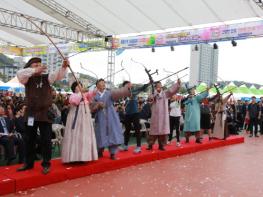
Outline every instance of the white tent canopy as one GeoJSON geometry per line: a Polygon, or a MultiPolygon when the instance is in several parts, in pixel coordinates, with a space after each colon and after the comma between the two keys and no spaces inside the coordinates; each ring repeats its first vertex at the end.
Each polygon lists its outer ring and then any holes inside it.
{"type": "MultiPolygon", "coordinates": [[[[257,17],[258,19],[263,16],[263,12],[253,0],[192,0],[188,1],[182,0],[110,0],[105,1],[91,0],[54,0],[68,10],[76,14],[96,27],[110,35],[116,35],[132,33],[139,33],[147,31],[152,31],[165,30],[173,28],[179,28],[183,29],[192,26],[215,23],[226,24],[225,21],[229,21],[257,17]]],[[[58,16],[59,14],[53,11],[38,5],[40,1],[36,0],[11,0],[13,1],[1,0],[0,7],[58,23],[66,24],[66,16],[58,16]]],[[[46,44],[49,42],[45,37],[26,32],[21,33],[20,30],[1,28],[0,33],[0,38],[8,39],[14,43],[18,43],[22,45],[30,46],[38,44],[46,44]]]]}
{"type": "MultiPolygon", "coordinates": [[[[115,0],[100,1],[96,0],[66,0],[68,1],[60,0],[55,1],[77,14],[97,27],[110,35],[115,35],[131,33],[138,33],[146,31],[163,30],[171,28],[182,27],[227,21],[262,16],[263,12],[253,1],[235,0],[192,0],[188,1],[182,0],[115,0]]],[[[25,0],[28,2],[32,3],[37,0],[25,0]]],[[[57,13],[51,13],[53,16],[57,13]]]]}
{"type": "Polygon", "coordinates": [[[19,91],[20,92],[24,89],[24,85],[19,82],[17,78],[18,77],[15,77],[9,81],[5,83],[0,84],[0,89],[3,90],[19,91]]]}

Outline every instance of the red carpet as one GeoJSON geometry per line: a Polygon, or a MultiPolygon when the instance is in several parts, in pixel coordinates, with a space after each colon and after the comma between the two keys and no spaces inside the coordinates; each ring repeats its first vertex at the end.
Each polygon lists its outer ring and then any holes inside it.
{"type": "Polygon", "coordinates": [[[161,151],[157,150],[157,146],[154,147],[153,151],[149,151],[145,150],[146,146],[142,147],[142,153],[138,154],[133,154],[134,147],[130,147],[129,151],[125,152],[119,152],[118,155],[119,160],[113,161],[109,159],[109,155],[105,152],[104,158],[100,159],[100,160],[83,164],[71,164],[63,165],[60,159],[52,160],[52,165],[51,172],[47,175],[42,175],[41,172],[42,166],[41,168],[40,162],[37,162],[34,169],[24,172],[16,172],[16,170],[20,165],[9,166],[0,168],[0,195],[12,193],[27,189],[34,188],[71,179],[82,177],[97,173],[101,173],[107,171],[114,170],[130,166],[148,162],[177,156],[181,155],[188,154],[200,151],[244,142],[244,137],[240,136],[232,136],[225,140],[214,140],[210,141],[204,140],[202,144],[195,144],[192,140],[189,145],[183,143],[181,147],[176,147],[174,143],[166,146],[166,151],[161,151]]]}

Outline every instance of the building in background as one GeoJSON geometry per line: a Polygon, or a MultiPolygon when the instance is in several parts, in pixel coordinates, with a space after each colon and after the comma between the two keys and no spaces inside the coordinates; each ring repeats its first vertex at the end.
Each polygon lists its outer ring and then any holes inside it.
{"type": "Polygon", "coordinates": [[[3,77],[3,81],[6,82],[12,79],[16,76],[16,74],[19,69],[17,66],[13,65],[4,65],[0,67],[0,72],[3,77]]]}
{"type": "Polygon", "coordinates": [[[26,62],[24,61],[24,57],[18,56],[13,58],[14,62],[14,66],[18,68],[19,69],[21,69],[25,66],[26,62]]]}
{"type": "Polygon", "coordinates": [[[189,85],[192,86],[197,85],[201,82],[204,82],[209,85],[214,83],[217,81],[218,69],[218,49],[217,45],[203,44],[200,44],[196,45],[192,45],[191,47],[191,51],[190,72],[190,76],[189,85]]]}
{"type": "MultiPolygon", "coordinates": [[[[60,55],[61,54],[55,53],[48,53],[43,55],[37,56],[42,59],[42,64],[47,65],[48,69],[49,74],[50,73],[56,71],[59,67],[60,69],[63,60],[62,59],[60,55]]],[[[68,56],[68,53],[66,53],[62,54],[66,57],[68,56]]],[[[66,81],[68,81],[68,73],[65,78],[66,81]]]]}

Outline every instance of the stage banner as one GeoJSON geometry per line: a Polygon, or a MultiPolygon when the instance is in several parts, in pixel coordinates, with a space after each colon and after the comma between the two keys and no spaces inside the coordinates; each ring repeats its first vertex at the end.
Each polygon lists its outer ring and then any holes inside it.
{"type": "Polygon", "coordinates": [[[78,52],[90,50],[88,51],[97,51],[104,50],[105,48],[105,43],[104,39],[93,39],[95,40],[90,40],[86,42],[80,43],[75,43],[72,45],[71,52],[78,52]]]}
{"type": "Polygon", "coordinates": [[[209,27],[193,29],[184,30],[171,32],[159,33],[152,35],[143,35],[127,37],[117,37],[113,38],[113,48],[143,48],[155,46],[166,46],[181,45],[201,43],[224,41],[235,39],[235,40],[244,39],[261,36],[263,35],[263,20],[259,20],[261,21],[257,21],[241,23],[209,27]]]}
{"type": "Polygon", "coordinates": [[[36,56],[43,55],[47,54],[48,48],[47,46],[33,46],[35,47],[23,48],[23,52],[22,55],[25,56],[36,56]]]}
{"type": "Polygon", "coordinates": [[[12,46],[1,46],[0,49],[0,53],[5,54],[17,56],[22,56],[22,53],[23,49],[18,47],[12,46]]]}
{"type": "MultiPolygon", "coordinates": [[[[93,39],[95,40],[90,40],[86,42],[80,43],[60,43],[56,44],[62,53],[68,53],[66,54],[73,53],[84,51],[97,51],[105,49],[105,44],[104,39],[93,39]]],[[[23,48],[22,56],[33,56],[50,54],[57,53],[57,49],[52,45],[48,45],[50,46],[36,46],[27,48],[23,48]]]]}

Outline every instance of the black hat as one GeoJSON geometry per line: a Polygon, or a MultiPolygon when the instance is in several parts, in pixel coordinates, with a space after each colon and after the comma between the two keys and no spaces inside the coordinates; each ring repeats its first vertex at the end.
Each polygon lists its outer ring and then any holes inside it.
{"type": "Polygon", "coordinates": [[[37,57],[35,57],[31,58],[25,65],[24,68],[27,68],[31,66],[31,64],[36,63],[41,63],[41,58],[37,57]]]}

